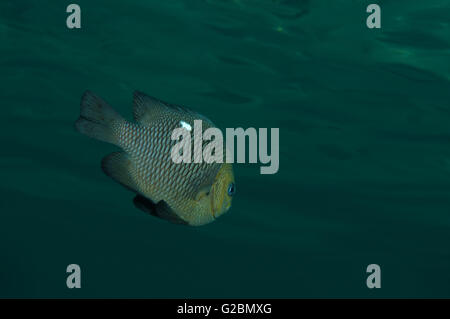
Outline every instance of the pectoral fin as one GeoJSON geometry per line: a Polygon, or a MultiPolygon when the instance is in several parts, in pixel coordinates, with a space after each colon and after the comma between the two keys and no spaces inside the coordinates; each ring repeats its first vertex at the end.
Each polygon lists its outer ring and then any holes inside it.
{"type": "Polygon", "coordinates": [[[212,186],[210,185],[206,186],[204,186],[200,188],[195,197],[196,202],[197,201],[200,201],[203,197],[208,196],[211,190],[212,186]]]}

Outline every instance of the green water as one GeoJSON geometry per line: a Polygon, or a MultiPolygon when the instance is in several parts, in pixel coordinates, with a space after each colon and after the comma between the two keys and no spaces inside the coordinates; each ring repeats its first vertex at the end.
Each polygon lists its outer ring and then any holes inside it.
{"type": "Polygon", "coordinates": [[[450,2],[445,0],[423,1],[380,1],[382,26],[380,30],[366,28],[366,6],[373,1],[279,0],[226,0],[34,1],[1,1],[0,6],[0,124],[1,128],[0,185],[0,297],[450,297],[450,2]],[[274,175],[259,175],[259,164],[235,164],[237,191],[231,211],[210,225],[197,228],[173,225],[137,210],[132,203],[132,194],[105,176],[100,169],[100,159],[117,148],[82,136],[72,128],[79,113],[80,95],[89,88],[131,119],[132,91],[137,89],[172,103],[187,105],[212,119],[220,127],[280,127],[280,171],[274,175]],[[81,30],[66,28],[66,5],[75,2],[82,6],[81,30]],[[381,289],[366,288],[366,266],[373,263],[381,265],[381,289]],[[70,290],[66,286],[67,264],[80,264],[82,288],[70,290]]]}

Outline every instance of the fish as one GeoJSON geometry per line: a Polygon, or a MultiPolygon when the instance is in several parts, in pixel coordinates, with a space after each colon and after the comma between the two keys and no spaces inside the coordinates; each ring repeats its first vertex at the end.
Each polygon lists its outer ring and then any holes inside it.
{"type": "Polygon", "coordinates": [[[111,153],[102,159],[101,166],[105,174],[135,194],[133,202],[138,209],[172,223],[193,226],[199,226],[211,223],[230,209],[236,189],[232,164],[225,161],[209,163],[184,162],[176,163],[172,160],[171,151],[176,142],[171,137],[174,130],[181,127],[193,127],[196,120],[202,120],[202,130],[217,127],[208,118],[186,107],[168,103],[138,91],[133,92],[133,122],[128,121],[118,113],[106,102],[87,89],[81,99],[80,115],[75,124],[75,130],[94,139],[118,146],[122,150],[111,153]]]}

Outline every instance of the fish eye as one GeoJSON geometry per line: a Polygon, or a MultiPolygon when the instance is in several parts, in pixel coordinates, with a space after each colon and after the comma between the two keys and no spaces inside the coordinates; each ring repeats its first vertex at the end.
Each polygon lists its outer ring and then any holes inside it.
{"type": "Polygon", "coordinates": [[[235,194],[236,190],[235,185],[234,183],[230,183],[228,187],[228,190],[227,191],[229,196],[233,196],[235,194]]]}

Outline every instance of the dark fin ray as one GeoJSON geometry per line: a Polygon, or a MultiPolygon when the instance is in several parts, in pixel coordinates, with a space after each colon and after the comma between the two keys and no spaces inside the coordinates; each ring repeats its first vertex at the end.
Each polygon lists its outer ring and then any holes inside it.
{"type": "Polygon", "coordinates": [[[134,205],[139,209],[151,215],[158,217],[156,210],[156,204],[155,204],[149,199],[141,195],[136,195],[133,200],[134,205]]]}
{"type": "Polygon", "coordinates": [[[105,174],[109,176],[118,182],[125,187],[134,192],[137,192],[137,187],[131,175],[132,171],[131,163],[127,156],[124,152],[115,152],[104,157],[101,164],[103,170],[105,174]]]}
{"type": "Polygon", "coordinates": [[[124,119],[116,112],[104,101],[99,97],[87,90],[83,95],[81,101],[81,105],[80,116],[75,125],[76,130],[81,133],[96,139],[113,144],[117,144],[117,139],[114,130],[115,125],[124,119]]]}
{"type": "Polygon", "coordinates": [[[161,201],[156,204],[152,202],[152,201],[141,195],[137,195],[133,200],[134,205],[139,209],[151,215],[168,221],[175,224],[180,224],[187,225],[188,223],[177,216],[169,206],[163,201],[161,201]]]}

